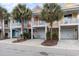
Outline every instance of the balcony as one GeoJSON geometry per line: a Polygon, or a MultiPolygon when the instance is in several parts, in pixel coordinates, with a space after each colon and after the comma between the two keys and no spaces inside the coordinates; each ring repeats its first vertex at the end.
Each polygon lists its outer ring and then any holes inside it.
{"type": "Polygon", "coordinates": [[[34,21],[32,24],[33,27],[45,27],[46,26],[46,22],[44,21],[34,21]]]}
{"type": "Polygon", "coordinates": [[[63,23],[66,24],[75,24],[79,23],[79,19],[70,17],[65,17],[63,23]]]}
{"type": "MultiPolygon", "coordinates": [[[[13,23],[12,28],[21,28],[21,23],[13,23]]],[[[24,28],[31,28],[31,24],[25,23],[24,24],[24,28]]]]}
{"type": "Polygon", "coordinates": [[[21,23],[13,23],[12,26],[12,28],[21,28],[21,23]]]}
{"type": "Polygon", "coordinates": [[[5,29],[9,29],[10,28],[10,24],[4,24],[5,29]]]}
{"type": "Polygon", "coordinates": [[[65,20],[61,23],[59,24],[62,25],[75,25],[79,24],[79,20],[77,19],[72,19],[74,18],[70,19],[66,19],[68,20],[63,19],[65,20]]]}
{"type": "Polygon", "coordinates": [[[0,29],[2,29],[2,25],[3,26],[0,22],[0,29]]]}
{"type": "Polygon", "coordinates": [[[64,21],[64,24],[74,24],[77,23],[75,24],[79,23],[79,21],[77,20],[72,20],[72,19],[68,21],[64,21]]]}

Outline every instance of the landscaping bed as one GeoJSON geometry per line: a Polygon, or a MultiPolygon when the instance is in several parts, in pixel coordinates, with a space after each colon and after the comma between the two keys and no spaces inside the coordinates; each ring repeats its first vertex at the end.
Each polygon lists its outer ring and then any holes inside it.
{"type": "Polygon", "coordinates": [[[27,41],[23,39],[18,39],[12,42],[13,43],[17,43],[27,41]]]}
{"type": "Polygon", "coordinates": [[[53,32],[52,35],[52,40],[51,37],[51,32],[49,30],[46,35],[46,37],[47,37],[45,41],[41,43],[42,45],[47,46],[53,46],[57,45],[58,41],[58,33],[57,32],[53,32]]]}
{"type": "Polygon", "coordinates": [[[16,38],[18,39],[12,42],[15,43],[23,42],[31,38],[30,33],[28,32],[22,32],[24,33],[20,35],[20,37],[16,38]]]}
{"type": "Polygon", "coordinates": [[[48,46],[53,46],[57,45],[58,41],[59,40],[46,40],[40,44],[43,44],[41,45],[48,46]]]}

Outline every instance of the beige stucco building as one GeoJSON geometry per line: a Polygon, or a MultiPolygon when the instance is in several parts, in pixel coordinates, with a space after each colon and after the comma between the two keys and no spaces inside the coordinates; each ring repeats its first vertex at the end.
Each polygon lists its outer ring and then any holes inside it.
{"type": "MultiPolygon", "coordinates": [[[[59,40],[67,39],[68,40],[78,40],[79,38],[79,4],[69,3],[65,3],[67,4],[61,3],[63,4],[59,4],[62,8],[64,10],[64,14],[61,20],[57,22],[56,20],[53,24],[53,28],[52,26],[53,31],[57,31],[59,35],[59,40]]],[[[24,24],[24,31],[29,31],[31,34],[31,39],[46,39],[47,26],[48,27],[50,28],[50,27],[49,23],[47,23],[44,21],[39,20],[39,17],[41,16],[39,16],[42,10],[42,7],[37,6],[31,11],[33,12],[33,16],[32,16],[31,20],[25,21],[24,24]]],[[[0,21],[0,38],[4,38],[2,37],[9,38],[14,38],[19,37],[22,31],[21,30],[21,22],[18,18],[18,20],[14,20],[11,15],[9,19],[10,20],[3,20],[5,19],[1,20],[0,21]]]]}

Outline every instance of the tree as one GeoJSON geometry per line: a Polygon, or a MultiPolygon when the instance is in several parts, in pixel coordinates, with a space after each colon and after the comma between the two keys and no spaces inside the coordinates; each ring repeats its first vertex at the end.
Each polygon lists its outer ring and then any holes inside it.
{"type": "MultiPolygon", "coordinates": [[[[2,6],[0,6],[0,19],[2,22],[3,20],[8,20],[10,15],[5,8],[2,7],[2,6]]],[[[3,31],[3,36],[4,36],[4,31],[3,31]]],[[[4,29],[3,30],[4,30],[4,29]]]]}
{"type": "Polygon", "coordinates": [[[9,14],[6,9],[0,6],[0,19],[4,20],[2,19],[8,19],[10,15],[9,14]]]}
{"type": "Polygon", "coordinates": [[[21,30],[22,32],[21,35],[24,31],[24,19],[31,19],[32,13],[30,9],[25,7],[27,6],[24,4],[19,4],[13,9],[12,14],[12,15],[15,20],[20,19],[21,21],[21,26],[22,24],[21,30]]]}
{"type": "Polygon", "coordinates": [[[52,39],[52,29],[53,23],[54,21],[58,21],[61,20],[62,16],[63,18],[63,11],[60,6],[61,5],[59,5],[55,3],[46,3],[45,5],[44,3],[43,9],[41,13],[41,17],[43,21],[44,20],[48,23],[50,23],[51,29],[51,41],[52,39]]]}

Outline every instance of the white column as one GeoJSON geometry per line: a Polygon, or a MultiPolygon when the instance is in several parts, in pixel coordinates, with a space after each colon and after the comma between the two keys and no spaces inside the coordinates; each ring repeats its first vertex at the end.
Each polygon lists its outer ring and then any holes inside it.
{"type": "Polygon", "coordinates": [[[12,39],[12,20],[14,19],[10,19],[10,39],[12,39]]]}
{"type": "Polygon", "coordinates": [[[78,41],[79,39],[79,24],[78,26],[78,41]]]}
{"type": "Polygon", "coordinates": [[[61,32],[61,29],[60,24],[59,26],[59,41],[61,37],[60,30],[61,32]]]}
{"type": "Polygon", "coordinates": [[[32,28],[34,19],[32,16],[31,23],[31,39],[33,39],[33,26],[32,28]]]}
{"type": "Polygon", "coordinates": [[[79,12],[77,16],[78,28],[78,41],[79,39],[79,12]]]}
{"type": "Polygon", "coordinates": [[[46,40],[47,28],[47,24],[45,27],[45,40],[46,40]]]}
{"type": "Polygon", "coordinates": [[[4,18],[2,21],[3,28],[2,26],[3,35],[3,39],[5,35],[5,31],[4,26],[5,28],[4,23],[4,18]]]}

